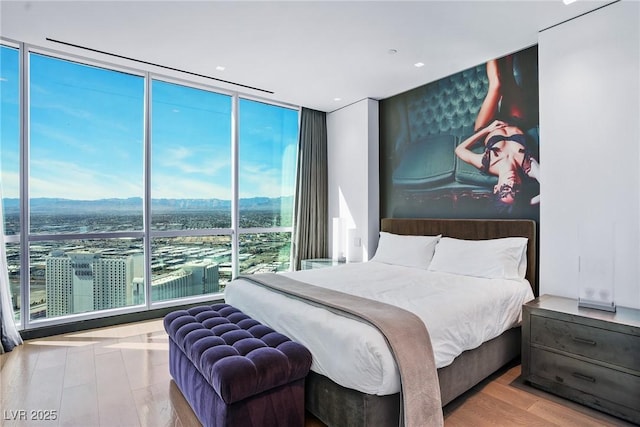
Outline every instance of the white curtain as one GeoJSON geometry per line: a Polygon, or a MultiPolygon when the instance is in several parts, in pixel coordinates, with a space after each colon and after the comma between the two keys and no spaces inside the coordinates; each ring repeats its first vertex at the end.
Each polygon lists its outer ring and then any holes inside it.
{"type": "Polygon", "coordinates": [[[1,322],[0,327],[0,353],[11,351],[16,346],[22,343],[22,339],[16,327],[14,319],[14,314],[11,299],[6,251],[4,223],[4,217],[2,189],[2,185],[0,181],[0,318],[1,322]]]}

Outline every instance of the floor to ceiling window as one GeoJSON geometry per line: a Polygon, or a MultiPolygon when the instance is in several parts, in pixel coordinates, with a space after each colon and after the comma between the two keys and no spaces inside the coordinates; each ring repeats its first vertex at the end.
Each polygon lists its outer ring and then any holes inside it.
{"type": "Polygon", "coordinates": [[[288,270],[290,265],[291,233],[295,180],[295,170],[297,147],[298,111],[245,99],[239,99],[239,198],[240,256],[239,267],[241,274],[247,274],[264,271],[277,271],[288,270]]]}
{"type": "Polygon", "coordinates": [[[289,269],[298,127],[298,109],[275,105],[135,69],[92,64],[90,60],[71,59],[26,46],[2,46],[1,69],[2,185],[12,293],[17,317],[25,328],[175,304],[210,299],[222,293],[226,284],[237,274],[289,269]],[[20,66],[25,69],[22,89],[19,85],[20,66]],[[28,120],[20,120],[21,110],[28,120]]]}
{"type": "Polygon", "coordinates": [[[7,261],[9,273],[9,284],[16,321],[20,322],[21,311],[20,260],[21,261],[19,240],[20,234],[20,136],[20,86],[19,49],[15,47],[0,45],[0,184],[2,189],[4,226],[6,238],[7,261]]]}
{"type": "Polygon", "coordinates": [[[144,299],[133,298],[133,281],[143,281],[144,262],[142,246],[144,179],[144,77],[34,53],[29,53],[29,150],[28,162],[29,226],[30,319],[40,319],[121,307],[144,303],[144,299]]]}
{"type": "Polygon", "coordinates": [[[232,134],[231,129],[232,97],[202,89],[159,80],[152,80],[151,133],[151,247],[152,301],[158,301],[195,295],[219,293],[232,276],[231,206],[232,190],[232,134]]]}

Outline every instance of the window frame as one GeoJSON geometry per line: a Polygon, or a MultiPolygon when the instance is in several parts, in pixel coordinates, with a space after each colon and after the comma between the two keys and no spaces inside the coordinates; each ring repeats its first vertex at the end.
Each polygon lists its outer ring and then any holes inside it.
{"type": "Polygon", "coordinates": [[[232,280],[238,276],[239,266],[239,237],[243,234],[287,232],[294,236],[294,215],[292,211],[292,225],[288,227],[266,227],[240,228],[238,215],[239,209],[238,199],[239,195],[238,181],[239,123],[238,107],[240,98],[298,111],[298,139],[301,107],[207,84],[203,78],[194,77],[184,78],[184,74],[176,70],[160,72],[158,68],[151,65],[142,68],[130,60],[110,58],[103,54],[96,54],[90,57],[59,51],[0,37],[0,45],[19,49],[19,97],[20,213],[20,234],[5,235],[5,242],[20,244],[20,315],[19,330],[28,330],[80,321],[96,319],[118,315],[136,313],[186,304],[194,304],[222,300],[223,292],[168,300],[152,301],[151,243],[154,238],[213,236],[231,236],[232,280]],[[30,116],[29,92],[30,70],[29,58],[31,53],[49,56],[55,59],[75,62],[80,64],[139,76],[144,79],[143,150],[143,231],[94,232],[84,233],[32,234],[30,228],[29,181],[30,142],[29,138],[30,116]],[[213,228],[186,230],[152,230],[151,225],[151,87],[153,80],[158,80],[231,96],[231,223],[229,228],[213,228]],[[111,239],[126,238],[142,239],[144,255],[145,304],[72,314],[52,318],[30,319],[30,281],[30,271],[30,245],[42,241],[58,241],[80,239],[111,239]]]}

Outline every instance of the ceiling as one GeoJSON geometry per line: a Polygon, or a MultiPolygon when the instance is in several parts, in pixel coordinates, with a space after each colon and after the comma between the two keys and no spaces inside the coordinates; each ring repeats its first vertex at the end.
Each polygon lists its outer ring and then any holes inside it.
{"type": "Polygon", "coordinates": [[[100,1],[2,1],[0,5],[0,33],[3,38],[140,69],[147,69],[258,97],[329,112],[366,98],[383,99],[487,61],[536,44],[539,31],[613,2],[581,0],[566,6],[561,0],[459,1],[100,1]],[[177,74],[167,68],[174,68],[210,77],[177,74]],[[67,45],[80,46],[121,56],[113,56],[67,45]],[[126,57],[163,66],[151,66],[119,57],[126,57]],[[421,68],[413,65],[419,62],[425,63],[421,68]]]}

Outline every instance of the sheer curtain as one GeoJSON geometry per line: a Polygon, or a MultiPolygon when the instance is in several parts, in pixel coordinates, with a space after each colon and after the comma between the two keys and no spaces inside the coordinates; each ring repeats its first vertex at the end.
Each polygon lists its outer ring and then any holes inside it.
{"type": "Polygon", "coordinates": [[[1,322],[0,327],[0,353],[11,351],[16,346],[22,343],[22,339],[18,332],[15,324],[10,292],[5,240],[3,200],[2,191],[2,185],[0,181],[0,318],[1,322]]]}
{"type": "Polygon", "coordinates": [[[301,260],[328,256],[328,203],[327,140],[326,113],[305,108],[301,110],[300,131],[296,188],[295,219],[293,245],[293,270],[300,269],[301,260]]]}

